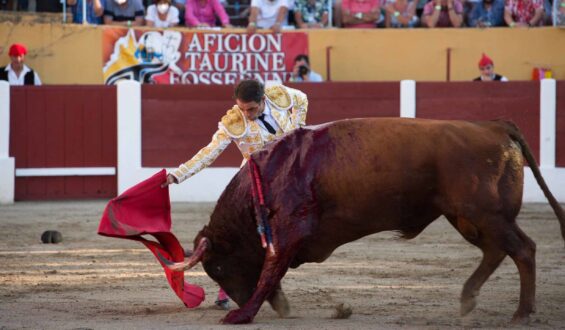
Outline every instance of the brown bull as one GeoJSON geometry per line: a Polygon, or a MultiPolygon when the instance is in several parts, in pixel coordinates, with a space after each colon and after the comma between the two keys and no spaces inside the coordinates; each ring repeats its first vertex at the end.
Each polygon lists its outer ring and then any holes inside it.
{"type": "Polygon", "coordinates": [[[187,269],[201,260],[206,273],[225,290],[241,308],[231,312],[223,319],[224,323],[250,323],[266,299],[282,317],[288,314],[288,304],[279,284],[289,267],[295,268],[306,262],[323,262],[338,246],[377,232],[392,230],[397,231],[406,239],[414,238],[442,214],[465,239],[482,250],[484,259],[464,285],[461,298],[461,314],[468,314],[475,306],[475,299],[481,287],[508,254],[517,266],[520,277],[520,300],[513,321],[525,321],[534,310],[535,288],[535,243],[517,226],[516,219],[522,203],[524,157],[560,221],[562,234],[565,239],[565,214],[546,186],[528,146],[515,126],[505,122],[440,121],[411,119],[354,119],[297,130],[252,156],[259,169],[272,230],[275,254],[262,248],[258,234],[248,164],[235,176],[221,196],[207,226],[202,229],[195,239],[195,252],[191,259],[170,267],[174,269],[187,269]]]}

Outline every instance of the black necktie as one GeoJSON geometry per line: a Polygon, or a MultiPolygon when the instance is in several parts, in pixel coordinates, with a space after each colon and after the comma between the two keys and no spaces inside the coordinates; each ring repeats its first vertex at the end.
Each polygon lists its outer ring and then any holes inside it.
{"type": "Polygon", "coordinates": [[[266,114],[261,114],[258,118],[264,125],[267,130],[272,134],[275,135],[276,133],[275,129],[264,119],[265,115],[266,114]]]}

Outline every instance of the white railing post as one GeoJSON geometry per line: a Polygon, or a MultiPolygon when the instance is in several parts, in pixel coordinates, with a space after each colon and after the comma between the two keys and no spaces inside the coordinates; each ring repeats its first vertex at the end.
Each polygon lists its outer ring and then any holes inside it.
{"type": "Polygon", "coordinates": [[[416,118],[416,82],[413,80],[402,80],[400,83],[400,117],[407,118],[416,118]]]}
{"type": "Polygon", "coordinates": [[[118,194],[122,193],[127,189],[140,181],[135,172],[141,168],[141,84],[133,80],[124,80],[117,83],[117,139],[118,144],[117,169],[118,194]]]}
{"type": "Polygon", "coordinates": [[[0,161],[0,204],[12,204],[14,201],[15,179],[15,160],[13,157],[9,157],[10,133],[10,85],[5,81],[0,81],[0,161]]]}
{"type": "Polygon", "coordinates": [[[554,168],[556,163],[556,81],[553,79],[542,79],[540,85],[540,167],[545,168],[554,168]]]}

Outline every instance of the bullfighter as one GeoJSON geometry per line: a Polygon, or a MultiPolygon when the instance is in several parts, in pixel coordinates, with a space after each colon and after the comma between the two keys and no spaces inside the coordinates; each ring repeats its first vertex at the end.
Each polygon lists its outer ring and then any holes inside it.
{"type": "MultiPolygon", "coordinates": [[[[227,147],[233,141],[239,149],[244,159],[243,164],[247,161],[252,153],[263,148],[265,144],[288,132],[305,125],[308,106],[307,95],[300,91],[283,85],[274,85],[266,88],[258,80],[241,80],[235,87],[234,96],[236,104],[223,116],[218,124],[218,129],[214,134],[211,142],[189,160],[167,175],[167,180],[162,186],[166,186],[173,183],[180,183],[212,164],[227,147]]],[[[220,288],[216,304],[225,309],[229,309],[229,301],[226,294],[220,288]]]]}

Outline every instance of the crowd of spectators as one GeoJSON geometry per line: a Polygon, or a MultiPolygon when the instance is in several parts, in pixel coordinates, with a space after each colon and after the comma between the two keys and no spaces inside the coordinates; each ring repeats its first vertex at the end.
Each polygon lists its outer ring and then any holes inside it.
{"type": "MultiPolygon", "coordinates": [[[[125,0],[124,0],[65,0],[67,11],[71,14],[73,23],[83,23],[83,1],[86,1],[86,21],[90,24],[100,24],[130,26],[139,26],[143,25],[164,28],[178,26],[186,26],[195,28],[226,27],[238,26],[247,28],[248,33],[252,33],[259,29],[269,29],[275,32],[290,28],[308,29],[313,28],[324,28],[330,26],[349,28],[404,28],[425,27],[429,28],[442,27],[531,27],[554,24],[559,25],[565,24],[565,0],[125,0]]],[[[35,11],[61,12],[64,8],[60,0],[35,0],[35,11]]],[[[0,9],[28,10],[30,0],[0,0],[0,9]]]]}

